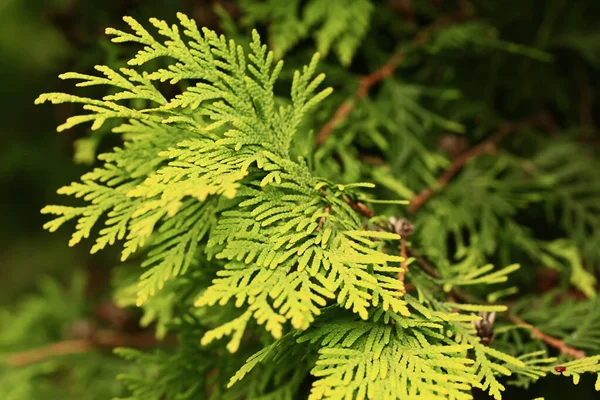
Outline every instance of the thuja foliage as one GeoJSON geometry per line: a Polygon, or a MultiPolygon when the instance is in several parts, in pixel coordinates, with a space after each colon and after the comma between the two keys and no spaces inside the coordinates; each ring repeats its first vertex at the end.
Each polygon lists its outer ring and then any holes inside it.
{"type": "MultiPolygon", "coordinates": [[[[200,26],[181,12],[175,25],[153,18],[146,24],[126,16],[127,29],[106,29],[114,43],[126,43],[133,55],[121,69],[97,65],[95,75],[72,72],[60,75],[80,87],[103,86],[91,94],[43,93],[35,103],[76,103],[85,110],[58,127],[59,132],[89,122],[93,131],[108,126],[123,143],[97,156],[98,164],[78,181],[59,189],[59,193],[81,199],[77,205],[49,205],[41,211],[53,217],[44,227],[51,231],[74,221],[70,246],[90,238],[91,253],[119,244],[122,265],[114,276],[115,303],[142,309],[141,325],[152,327],[157,339],[177,338],[157,350],[116,349],[127,399],[470,399],[479,393],[500,400],[507,385],[526,387],[550,375],[568,376],[576,385],[582,376],[600,372],[600,310],[597,306],[595,268],[600,260],[600,178],[594,152],[578,141],[594,129],[593,120],[573,120],[570,101],[555,78],[560,48],[576,54],[593,68],[600,63],[597,51],[583,41],[587,27],[564,21],[559,32],[552,31],[560,4],[549,5],[534,43],[502,36],[503,22],[491,4],[406,2],[396,6],[363,0],[291,2],[240,0],[241,20],[237,23],[221,8],[225,36],[200,26]],[[555,286],[534,293],[540,266],[557,271],[555,286]],[[357,83],[356,64],[374,72],[357,83]],[[522,76],[538,76],[526,90],[520,88],[522,76]],[[266,28],[266,45],[257,29],[266,28]]],[[[572,13],[584,15],[587,11],[581,6],[572,13]]]]}

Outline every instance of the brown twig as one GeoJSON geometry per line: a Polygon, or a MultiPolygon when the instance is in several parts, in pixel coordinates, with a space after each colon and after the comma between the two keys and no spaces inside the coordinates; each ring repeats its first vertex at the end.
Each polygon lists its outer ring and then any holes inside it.
{"type": "Polygon", "coordinates": [[[427,274],[435,279],[440,279],[440,276],[436,269],[431,266],[424,258],[411,249],[408,249],[408,253],[415,259],[422,270],[427,274]]]}
{"type": "Polygon", "coordinates": [[[413,198],[409,207],[409,213],[412,214],[418,210],[437,192],[449,184],[452,179],[462,168],[466,163],[475,157],[485,153],[490,153],[496,150],[497,145],[502,139],[511,134],[528,126],[537,124],[546,125],[548,121],[546,114],[541,113],[531,117],[512,122],[503,122],[491,136],[479,144],[467,150],[454,159],[452,163],[444,173],[438,177],[436,188],[430,187],[425,189],[413,198]]]}
{"type": "Polygon", "coordinates": [[[359,160],[363,163],[375,166],[379,166],[384,165],[384,161],[381,157],[365,154],[359,154],[359,160]]]}
{"type": "Polygon", "coordinates": [[[175,337],[168,337],[163,341],[158,341],[152,333],[147,333],[127,334],[115,331],[103,331],[102,330],[93,333],[89,338],[84,338],[60,341],[39,348],[11,354],[7,356],[6,361],[10,366],[23,366],[39,362],[54,357],[65,355],[81,353],[102,349],[113,349],[119,347],[150,348],[163,344],[171,344],[175,342],[175,337]]]}
{"type": "MultiPolygon", "coordinates": [[[[359,87],[351,97],[342,102],[332,117],[324,125],[319,132],[316,138],[316,142],[317,146],[322,145],[337,126],[348,117],[355,107],[357,102],[366,97],[371,87],[391,75],[402,61],[404,57],[399,53],[394,53],[384,65],[372,73],[364,76],[360,80],[359,87]]],[[[430,24],[420,30],[413,39],[413,43],[420,46],[425,44],[431,35],[442,27],[454,22],[458,22],[467,20],[473,17],[473,8],[469,0],[459,0],[459,9],[457,12],[443,15],[430,24]]]]}
{"type": "Polygon", "coordinates": [[[528,323],[519,317],[514,315],[510,315],[509,318],[511,321],[518,325],[529,329],[534,337],[544,342],[550,346],[560,351],[561,353],[577,359],[585,358],[587,354],[583,351],[572,347],[564,343],[564,341],[550,336],[544,333],[536,327],[528,323]]]}
{"type": "Polygon", "coordinates": [[[353,202],[346,194],[342,194],[342,199],[355,211],[363,215],[368,218],[372,218],[376,215],[374,211],[373,211],[367,206],[363,203],[358,201],[359,202],[353,202]]]}
{"type": "Polygon", "coordinates": [[[326,206],[324,211],[324,215],[320,218],[318,225],[318,226],[319,231],[323,226],[327,218],[327,215],[329,215],[331,211],[331,207],[330,206],[326,206]]]}
{"type": "Polygon", "coordinates": [[[41,348],[26,351],[18,353],[14,353],[9,355],[6,360],[7,364],[11,366],[22,366],[35,363],[54,357],[63,355],[87,352],[93,349],[93,346],[88,339],[74,339],[53,343],[41,348]]]}
{"type": "MultiPolygon", "coordinates": [[[[441,277],[435,268],[423,257],[410,248],[407,249],[408,254],[416,260],[418,265],[424,272],[430,276],[435,279],[440,279],[441,277]]],[[[466,303],[473,303],[475,299],[467,294],[457,290],[453,288],[449,293],[449,297],[451,302],[456,302],[456,298],[457,299],[466,303]]]]}
{"type": "Polygon", "coordinates": [[[325,142],[328,137],[341,121],[345,120],[355,107],[356,102],[360,100],[366,96],[369,90],[373,85],[391,75],[402,59],[401,55],[396,53],[388,60],[386,64],[374,72],[361,78],[359,86],[354,95],[340,104],[333,116],[321,129],[316,139],[316,144],[320,145],[325,142]]]}
{"type": "Polygon", "coordinates": [[[416,291],[417,290],[415,285],[408,283],[407,282],[404,286],[406,292],[416,291]]]}

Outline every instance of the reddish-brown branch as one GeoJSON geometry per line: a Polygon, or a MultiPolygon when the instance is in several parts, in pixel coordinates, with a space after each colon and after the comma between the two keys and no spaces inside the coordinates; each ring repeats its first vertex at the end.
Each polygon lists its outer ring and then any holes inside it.
{"type": "Polygon", "coordinates": [[[362,163],[369,164],[375,166],[380,166],[384,164],[384,160],[381,158],[377,156],[370,155],[364,154],[359,154],[359,159],[362,163]]]}
{"type": "Polygon", "coordinates": [[[322,127],[316,139],[316,144],[321,145],[341,121],[345,120],[355,107],[356,102],[365,97],[372,86],[381,80],[392,74],[395,69],[402,59],[401,54],[393,54],[386,64],[374,72],[361,78],[359,86],[357,90],[353,96],[343,102],[338,108],[331,119],[322,127]]]}
{"type": "Polygon", "coordinates": [[[517,121],[501,123],[495,132],[488,138],[479,144],[467,150],[454,159],[452,163],[444,173],[438,177],[436,188],[430,187],[423,190],[413,198],[409,207],[409,214],[415,213],[418,210],[438,191],[444,188],[461,169],[469,161],[475,157],[485,153],[490,153],[496,150],[497,144],[505,137],[528,126],[539,124],[544,125],[548,124],[548,117],[544,114],[540,114],[517,121]]]}
{"type": "MultiPolygon", "coordinates": [[[[360,80],[359,87],[351,97],[342,102],[334,114],[330,119],[320,130],[316,138],[316,142],[317,146],[322,145],[337,126],[348,117],[355,107],[357,102],[366,97],[371,87],[383,80],[392,74],[403,59],[402,55],[398,53],[394,53],[384,65],[372,73],[364,76],[360,80]]],[[[469,0],[459,0],[459,9],[457,12],[443,15],[430,24],[420,30],[413,39],[413,43],[420,46],[425,44],[432,33],[451,23],[463,21],[467,20],[473,17],[473,8],[469,0]]]]}
{"type": "Polygon", "coordinates": [[[175,337],[169,337],[162,341],[157,340],[152,333],[147,333],[127,334],[115,331],[98,331],[93,333],[89,338],[66,340],[49,344],[43,347],[11,354],[7,356],[6,361],[9,365],[16,366],[23,366],[43,361],[50,358],[64,355],[80,353],[102,349],[113,349],[119,347],[130,347],[146,349],[158,346],[162,344],[171,344],[175,342],[175,337]]]}
{"type": "Polygon", "coordinates": [[[408,283],[407,282],[404,286],[406,292],[413,292],[417,290],[415,286],[415,285],[408,283]]]}
{"type": "Polygon", "coordinates": [[[329,215],[331,211],[331,207],[330,206],[326,206],[325,208],[324,215],[320,218],[318,226],[319,231],[323,226],[327,218],[327,215],[329,215]]]}
{"type": "Polygon", "coordinates": [[[31,350],[12,354],[7,357],[6,362],[12,366],[23,366],[39,362],[53,357],[70,354],[82,353],[92,350],[94,346],[89,340],[83,339],[74,339],[53,343],[41,348],[31,350]]]}
{"type": "Polygon", "coordinates": [[[585,358],[587,354],[583,351],[572,347],[564,343],[564,341],[550,336],[544,333],[536,327],[528,323],[519,317],[514,315],[510,315],[509,318],[511,321],[518,325],[529,329],[534,337],[542,341],[561,352],[561,353],[577,359],[585,358]]]}
{"type": "MultiPolygon", "coordinates": [[[[441,277],[435,268],[423,257],[418,254],[411,248],[407,248],[408,254],[416,260],[418,265],[424,272],[430,276],[435,279],[440,279],[441,277]]],[[[449,298],[451,302],[456,302],[456,299],[468,303],[472,303],[476,300],[469,295],[453,288],[449,293],[449,298]]]]}
{"type": "Polygon", "coordinates": [[[422,270],[433,278],[438,279],[440,278],[440,276],[436,269],[431,266],[423,257],[416,253],[411,249],[408,249],[409,254],[415,259],[422,270]]]}
{"type": "Polygon", "coordinates": [[[342,194],[342,199],[355,211],[363,215],[368,218],[372,218],[376,215],[374,211],[373,211],[367,206],[364,203],[360,202],[353,202],[346,194],[342,194]]]}

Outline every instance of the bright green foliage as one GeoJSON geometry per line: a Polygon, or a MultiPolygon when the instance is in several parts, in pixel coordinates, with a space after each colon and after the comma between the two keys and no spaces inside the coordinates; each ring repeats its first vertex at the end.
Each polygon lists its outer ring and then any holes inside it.
{"type": "MultiPolygon", "coordinates": [[[[471,398],[465,391],[470,389],[469,383],[473,384],[470,366],[474,361],[464,357],[469,345],[452,344],[440,331],[445,323],[443,317],[434,316],[430,319],[419,317],[404,318],[392,313],[374,316],[373,321],[368,323],[349,316],[326,317],[296,339],[297,343],[320,347],[318,358],[311,373],[318,378],[311,391],[310,399],[343,398],[354,395],[358,398],[402,398],[413,396],[425,396],[429,398],[444,398],[448,395],[458,398],[471,398]],[[444,387],[437,384],[441,380],[448,380],[444,387]],[[330,330],[332,320],[338,329],[330,330]]],[[[280,357],[289,357],[285,352],[293,352],[292,348],[268,348],[259,353],[262,363],[267,357],[277,361],[280,357]]],[[[232,379],[231,384],[242,378],[258,360],[255,355],[242,370],[232,379]]],[[[290,346],[293,342],[283,339],[282,345],[290,346]]]]}
{"type": "MultiPolygon", "coordinates": [[[[295,328],[306,329],[329,298],[367,319],[369,308],[380,304],[386,309],[407,313],[403,302],[397,299],[402,285],[389,274],[398,271],[399,257],[385,254],[367,239],[372,234],[362,230],[357,219],[336,192],[326,193],[328,184],[313,177],[304,164],[288,159],[290,143],[304,114],[329,93],[328,89],[310,97],[324,76],[313,77],[319,56],[294,76],[290,105],[276,107],[272,89],[283,62],[272,68],[272,53],[267,54],[256,33],[247,59],[242,48],[207,30],[201,35],[193,22],[180,15],[189,43],[183,41],[176,26],[169,27],[162,21],[152,20],[160,34],[170,39],[161,44],[133,19],[126,19],[137,35],[111,30],[116,42],[133,41],[148,45],[128,63],[136,66],[159,56],[170,56],[178,61],[169,67],[149,74],[127,73],[131,81],[111,70],[100,68],[108,79],[99,79],[78,74],[64,74],[64,78],[86,79],[84,84],[108,83],[131,90],[110,97],[105,105],[113,110],[109,113],[95,100],[60,94],[42,95],[38,101],[77,101],[93,112],[82,118],[74,117],[63,127],[92,120],[95,128],[107,118],[128,118],[133,121],[116,129],[129,136],[128,147],[101,157],[107,164],[84,176],[81,182],[61,189],[59,193],[82,197],[92,205],[78,208],[48,206],[42,212],[60,215],[46,226],[52,231],[69,219],[79,218],[71,245],[87,237],[95,224],[106,212],[108,217],[92,252],[125,237],[123,261],[151,238],[153,245],[144,264],[148,269],[141,277],[137,304],[141,305],[171,278],[185,273],[193,261],[198,244],[210,228],[209,254],[228,261],[219,276],[197,302],[198,306],[223,304],[235,297],[238,308],[248,302],[248,308],[243,315],[206,335],[204,343],[229,334],[235,338],[228,349],[235,351],[251,315],[276,338],[281,336],[284,322],[290,321],[295,328]],[[153,80],[176,82],[191,78],[203,80],[167,102],[149,89],[153,80]],[[139,177],[139,164],[128,160],[147,149],[149,139],[154,141],[155,151],[143,180],[139,177]],[[162,106],[137,110],[111,101],[130,99],[135,93],[162,106]],[[331,209],[327,222],[319,227],[319,220],[330,197],[331,209]],[[144,86],[143,90],[134,86],[139,80],[144,86]],[[156,129],[154,124],[160,122],[166,128],[156,129]],[[227,199],[243,200],[235,205],[227,199]]],[[[397,234],[380,235],[382,239],[398,239],[397,234]]]]}
{"type": "MultiPolygon", "coordinates": [[[[388,274],[398,271],[398,267],[387,266],[391,262],[398,262],[401,258],[379,252],[367,238],[373,236],[396,240],[398,235],[366,232],[354,229],[358,227],[349,214],[345,203],[338,200],[332,203],[328,221],[319,230],[319,219],[323,216],[321,200],[314,195],[286,195],[267,187],[261,191],[252,190],[239,193],[248,199],[239,204],[240,209],[224,213],[208,242],[208,247],[222,249],[215,256],[229,261],[215,282],[196,302],[197,306],[221,304],[235,297],[237,306],[249,302],[248,315],[253,314],[276,338],[281,336],[284,321],[289,320],[296,329],[306,329],[327,303],[327,299],[335,299],[341,305],[367,319],[370,306],[378,306],[407,314],[404,302],[396,298],[402,285],[388,274]]],[[[215,337],[223,336],[218,332],[214,332],[215,337]]],[[[241,317],[244,324],[247,318],[241,317]]],[[[296,184],[289,182],[291,188],[296,184]]],[[[288,182],[281,181],[282,186],[288,182]]]]}
{"type": "MultiPolygon", "coordinates": [[[[122,399],[272,399],[472,399],[476,389],[500,400],[511,385],[526,387],[548,375],[562,373],[577,383],[583,374],[600,372],[599,314],[593,265],[599,260],[600,190],[593,152],[576,143],[577,130],[549,143],[539,124],[518,125],[503,151],[498,142],[468,160],[447,182],[437,180],[469,146],[480,143],[505,120],[518,119],[522,110],[539,109],[545,102],[497,92],[515,86],[516,75],[542,73],[555,60],[541,32],[532,46],[510,41],[493,5],[479,6],[488,19],[435,25],[422,45],[414,40],[413,24],[393,25],[388,7],[368,0],[240,1],[241,29],[267,26],[269,50],[256,31],[236,33],[250,41],[230,40],[178,13],[178,25],[151,18],[152,30],[130,17],[123,18],[129,29],[107,29],[113,41],[138,49],[123,69],[97,65],[98,76],[68,72],[60,78],[78,80],[77,87],[109,86],[105,97],[52,93],[41,95],[36,102],[81,104],[85,113],[68,118],[59,131],[90,122],[93,130],[110,127],[122,143],[98,156],[98,166],[58,192],[83,200],[79,206],[51,205],[41,211],[54,217],[45,227],[52,232],[71,220],[76,223],[70,246],[92,237],[91,253],[122,242],[121,266],[113,278],[117,305],[142,308],[141,327],[152,328],[158,338],[177,339],[177,346],[146,351],[117,349],[131,367],[119,377],[127,393],[122,399]],[[370,71],[384,64],[395,44],[381,44],[383,32],[398,39],[403,64],[369,92],[354,96],[356,71],[340,72],[364,56],[370,71]],[[528,288],[539,264],[555,269],[559,278],[555,289],[542,295],[516,297],[528,288]],[[515,323],[517,316],[568,346],[586,351],[588,356],[575,361],[532,333],[531,326],[515,323]],[[352,109],[317,148],[313,137],[348,95],[352,109]],[[405,207],[426,189],[433,195],[414,214],[405,207]],[[410,218],[414,233],[396,228],[400,217],[410,218]],[[341,87],[337,90],[319,88],[325,81],[341,87]],[[582,300],[566,299],[571,287],[582,300]],[[519,63],[519,74],[502,70],[519,63]],[[293,68],[284,68],[282,58],[287,54],[293,68]],[[502,95],[510,107],[495,104],[502,95]]],[[[416,0],[414,12],[421,16],[437,15],[433,5],[416,0]]],[[[23,369],[24,380],[47,372],[23,369]]],[[[542,87],[536,95],[555,98],[542,87]]]]}

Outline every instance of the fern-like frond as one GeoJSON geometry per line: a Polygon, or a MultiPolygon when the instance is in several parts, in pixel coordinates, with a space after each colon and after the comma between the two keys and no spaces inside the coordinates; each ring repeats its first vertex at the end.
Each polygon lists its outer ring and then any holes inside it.
{"type": "Polygon", "coordinates": [[[277,338],[283,333],[283,323],[289,320],[295,329],[306,329],[329,301],[334,299],[339,304],[367,319],[370,307],[380,306],[404,314],[408,313],[404,303],[399,297],[402,285],[391,273],[397,273],[400,267],[388,264],[401,262],[401,258],[380,252],[369,238],[375,236],[387,239],[397,239],[396,235],[361,230],[357,225],[349,224],[342,216],[351,212],[344,203],[334,199],[328,214],[323,213],[329,197],[322,197],[320,191],[288,181],[292,176],[283,170],[272,183],[259,190],[247,187],[237,195],[246,199],[239,204],[238,210],[225,211],[211,235],[208,245],[217,258],[229,261],[219,276],[197,301],[198,306],[221,304],[234,300],[238,307],[246,303],[259,323],[265,323],[267,329],[277,338]],[[320,227],[321,218],[327,219],[320,227]],[[293,194],[292,189],[303,190],[293,194]]]}
{"type": "Polygon", "coordinates": [[[327,1],[311,0],[306,5],[296,0],[284,1],[271,0],[267,1],[243,0],[240,5],[245,14],[245,24],[254,25],[259,21],[270,20],[269,31],[270,44],[274,50],[276,58],[280,58],[300,41],[310,36],[314,38],[318,51],[326,55],[333,49],[343,65],[349,65],[357,49],[367,33],[373,10],[373,6],[370,0],[331,0],[327,1]]]}
{"type": "Polygon", "coordinates": [[[304,115],[331,91],[314,92],[325,76],[315,76],[318,54],[305,69],[294,74],[290,104],[276,105],[273,88],[283,62],[273,66],[273,54],[267,51],[255,31],[248,56],[239,46],[207,29],[200,31],[192,20],[179,13],[180,28],[155,19],[150,19],[162,40],[158,39],[134,19],[125,17],[133,33],[107,29],[114,42],[136,42],[145,46],[128,63],[138,68],[157,58],[168,58],[174,61],[169,67],[152,72],[123,69],[119,72],[106,67],[98,66],[101,77],[73,73],[65,74],[62,78],[82,80],[77,86],[108,85],[118,88],[117,93],[100,100],[64,94],[41,95],[37,103],[46,101],[82,103],[92,113],[70,119],[60,130],[88,121],[94,121],[93,128],[97,128],[108,118],[129,119],[113,130],[126,138],[124,146],[100,157],[105,165],[82,177],[82,182],[61,189],[60,193],[82,197],[91,204],[81,207],[48,206],[42,212],[59,216],[45,226],[52,231],[70,219],[78,219],[71,245],[89,236],[93,227],[106,217],[105,225],[91,252],[97,251],[120,240],[125,240],[123,260],[151,240],[153,247],[143,265],[150,268],[141,277],[137,304],[142,304],[172,277],[185,272],[194,259],[198,244],[213,224],[215,205],[208,197],[233,199],[245,181],[250,181],[262,174],[267,183],[279,167],[272,159],[294,172],[294,162],[287,160],[289,146],[304,115]],[[169,81],[172,85],[184,80],[188,83],[184,92],[168,100],[157,90],[156,81],[169,81]],[[143,104],[152,103],[152,108],[135,109],[133,99],[143,104]]]}

